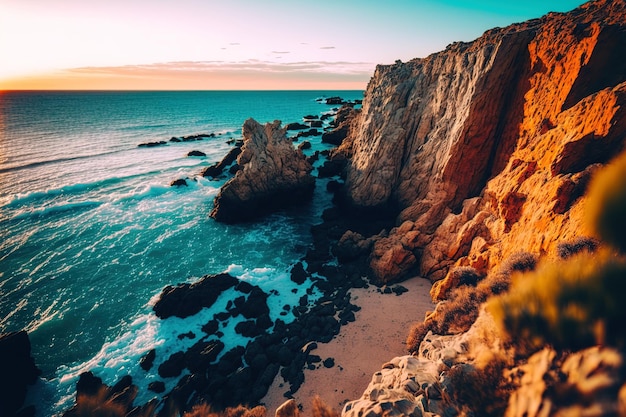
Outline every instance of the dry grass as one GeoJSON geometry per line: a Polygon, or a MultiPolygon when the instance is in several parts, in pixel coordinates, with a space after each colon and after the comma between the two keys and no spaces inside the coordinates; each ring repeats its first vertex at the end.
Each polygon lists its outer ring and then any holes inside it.
{"type": "Polygon", "coordinates": [[[481,305],[492,296],[504,293],[509,289],[512,274],[521,271],[528,271],[534,269],[537,261],[534,255],[520,252],[513,255],[505,261],[499,271],[488,275],[475,286],[465,285],[455,288],[451,291],[448,299],[438,304],[435,312],[422,322],[415,323],[411,327],[405,343],[406,348],[409,353],[416,353],[425,335],[430,331],[439,335],[455,334],[467,331],[475,321],[478,316],[481,305]]]}
{"type": "Polygon", "coordinates": [[[626,260],[612,252],[604,250],[596,254],[582,253],[571,258],[566,261],[542,263],[536,271],[516,277],[511,291],[489,301],[488,308],[508,338],[516,345],[531,352],[548,345],[560,350],[578,350],[598,344],[624,347],[626,340],[626,332],[621,325],[626,318],[626,303],[622,302],[623,295],[626,291],[626,260]]]}
{"type": "Polygon", "coordinates": [[[600,171],[592,180],[589,186],[587,206],[587,217],[590,229],[604,241],[622,252],[626,253],[626,209],[626,186],[624,182],[626,175],[626,151],[600,171]]]}

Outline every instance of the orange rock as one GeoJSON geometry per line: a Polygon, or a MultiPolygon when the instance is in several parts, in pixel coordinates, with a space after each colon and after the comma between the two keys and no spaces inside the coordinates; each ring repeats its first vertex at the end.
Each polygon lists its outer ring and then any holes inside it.
{"type": "Polygon", "coordinates": [[[604,164],[624,147],[626,136],[626,62],[617,51],[626,50],[626,0],[602,0],[590,2],[569,13],[551,13],[541,18],[489,31],[473,42],[452,44],[445,50],[422,59],[378,67],[366,90],[362,112],[353,119],[349,140],[352,156],[346,178],[347,197],[357,207],[399,206],[398,227],[374,244],[370,263],[378,279],[391,280],[415,267],[433,280],[445,278],[449,268],[460,260],[482,271],[493,267],[510,254],[524,250],[538,255],[554,253],[557,243],[582,235],[586,185],[598,164],[604,164]]]}

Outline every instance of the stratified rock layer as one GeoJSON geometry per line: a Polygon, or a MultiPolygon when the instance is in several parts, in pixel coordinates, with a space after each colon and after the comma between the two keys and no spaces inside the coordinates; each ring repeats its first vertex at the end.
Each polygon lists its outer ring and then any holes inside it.
{"type": "Polygon", "coordinates": [[[310,174],[313,168],[306,160],[301,151],[294,148],[291,140],[286,137],[286,130],[281,128],[279,120],[264,126],[252,119],[247,119],[243,126],[243,137],[244,143],[236,162],[240,168],[234,177],[223,186],[214,202],[214,208],[210,215],[218,221],[230,223],[252,220],[270,212],[291,205],[304,203],[311,198],[315,184],[314,178],[310,174]]]}
{"type": "Polygon", "coordinates": [[[373,246],[370,264],[379,281],[391,281],[414,269],[434,280],[444,278],[451,264],[470,265],[484,272],[515,251],[527,251],[538,254],[553,252],[558,241],[581,235],[585,187],[597,163],[605,163],[623,147],[626,130],[626,63],[617,51],[626,50],[626,5],[624,0],[591,2],[567,14],[551,13],[539,19],[489,31],[472,43],[453,43],[446,50],[423,59],[378,67],[367,88],[362,110],[347,139],[352,148],[345,189],[347,200],[356,208],[398,210],[397,227],[373,246]]]}

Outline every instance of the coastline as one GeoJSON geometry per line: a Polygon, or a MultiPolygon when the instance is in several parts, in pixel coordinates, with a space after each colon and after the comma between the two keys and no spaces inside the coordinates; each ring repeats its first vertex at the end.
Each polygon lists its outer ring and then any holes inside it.
{"type": "MultiPolygon", "coordinates": [[[[366,388],[372,375],[390,358],[405,354],[405,341],[410,325],[414,323],[416,317],[423,317],[426,312],[434,308],[429,293],[431,284],[427,279],[415,277],[399,283],[409,291],[400,295],[380,293],[378,287],[371,285],[367,288],[354,288],[350,290],[352,303],[362,308],[355,313],[356,320],[341,327],[340,332],[329,343],[318,343],[318,348],[311,351],[311,355],[318,355],[322,361],[317,364],[313,370],[305,368],[303,384],[293,397],[305,413],[310,412],[311,400],[317,395],[330,407],[340,412],[347,401],[358,399],[366,388]],[[329,368],[324,366],[323,361],[328,358],[333,358],[335,364],[329,368]]],[[[267,409],[267,415],[274,415],[276,409],[288,399],[283,395],[288,389],[288,385],[279,374],[262,401],[267,409]]]]}

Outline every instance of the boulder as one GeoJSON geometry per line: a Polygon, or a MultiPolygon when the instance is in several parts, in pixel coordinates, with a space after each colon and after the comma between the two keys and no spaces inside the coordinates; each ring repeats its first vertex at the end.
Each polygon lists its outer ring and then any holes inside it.
{"type": "Polygon", "coordinates": [[[209,215],[218,221],[232,223],[250,221],[269,213],[289,206],[308,202],[312,196],[316,180],[311,175],[312,168],[301,151],[294,148],[292,143],[285,135],[285,129],[280,128],[280,122],[269,123],[264,126],[252,119],[248,119],[243,126],[244,143],[237,161],[240,168],[232,179],[223,186],[214,201],[214,208],[209,215]]]}
{"type": "Polygon", "coordinates": [[[196,150],[192,150],[186,155],[189,157],[205,157],[206,155],[207,154],[201,151],[196,150]]]}
{"type": "Polygon", "coordinates": [[[0,335],[0,384],[0,416],[12,416],[21,408],[26,397],[27,387],[35,383],[42,372],[37,368],[31,355],[31,347],[28,335],[25,331],[20,331],[0,335]]]}
{"type": "Polygon", "coordinates": [[[188,186],[186,179],[182,178],[174,180],[170,183],[171,188],[172,187],[175,187],[188,186]]]}
{"type": "Polygon", "coordinates": [[[168,286],[163,289],[158,300],[153,307],[156,315],[162,319],[174,316],[183,318],[188,317],[197,313],[204,307],[208,307],[212,306],[222,292],[230,288],[234,287],[239,283],[238,279],[226,273],[215,275],[207,275],[193,284],[185,283],[174,286],[168,286]]]}
{"type": "Polygon", "coordinates": [[[304,130],[309,128],[309,126],[308,125],[297,122],[293,122],[295,123],[290,123],[285,126],[285,130],[289,131],[292,130],[304,130]]]}

